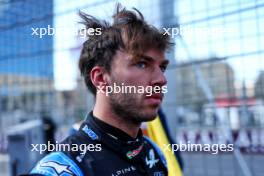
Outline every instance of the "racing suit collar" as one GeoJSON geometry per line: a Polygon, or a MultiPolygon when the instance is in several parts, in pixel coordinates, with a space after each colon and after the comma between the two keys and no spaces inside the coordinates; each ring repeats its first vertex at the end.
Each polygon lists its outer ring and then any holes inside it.
{"type": "Polygon", "coordinates": [[[118,155],[119,155],[126,160],[134,164],[144,164],[145,148],[145,144],[143,134],[141,130],[139,132],[137,138],[133,138],[121,130],[110,125],[104,122],[93,116],[92,112],[90,112],[87,117],[85,121],[82,125],[80,129],[81,133],[85,133],[89,138],[102,144],[103,147],[106,147],[110,149],[118,155]]]}
{"type": "Polygon", "coordinates": [[[93,115],[93,111],[91,111],[87,116],[86,121],[89,121],[93,123],[99,128],[104,131],[104,132],[112,137],[125,142],[131,142],[136,141],[142,138],[143,134],[141,129],[140,129],[136,138],[134,138],[129,135],[120,129],[117,128],[101,120],[93,115]]]}

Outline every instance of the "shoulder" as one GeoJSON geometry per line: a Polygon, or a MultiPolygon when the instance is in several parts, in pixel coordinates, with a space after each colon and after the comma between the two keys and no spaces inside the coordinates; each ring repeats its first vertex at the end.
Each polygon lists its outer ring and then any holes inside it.
{"type": "Polygon", "coordinates": [[[74,175],[79,176],[83,176],[83,174],[80,168],[79,167],[72,159],[62,152],[55,152],[46,156],[38,162],[36,166],[32,169],[31,174],[39,174],[49,176],[58,176],[56,175],[70,176],[74,175]]]}

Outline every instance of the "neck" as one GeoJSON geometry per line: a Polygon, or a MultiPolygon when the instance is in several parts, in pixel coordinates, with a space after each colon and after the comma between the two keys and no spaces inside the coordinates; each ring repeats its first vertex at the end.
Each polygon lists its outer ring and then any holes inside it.
{"type": "Polygon", "coordinates": [[[94,116],[95,116],[106,123],[114,127],[118,128],[126,133],[130,136],[134,138],[136,138],[140,127],[140,124],[135,124],[130,122],[130,121],[118,116],[118,115],[113,112],[109,104],[106,100],[101,100],[100,97],[97,97],[93,111],[94,116]]]}

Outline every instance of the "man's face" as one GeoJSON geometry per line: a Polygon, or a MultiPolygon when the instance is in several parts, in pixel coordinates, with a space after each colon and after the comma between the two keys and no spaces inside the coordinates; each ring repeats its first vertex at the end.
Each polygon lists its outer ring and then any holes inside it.
{"type": "Polygon", "coordinates": [[[121,86],[129,86],[149,88],[159,87],[160,89],[159,93],[155,93],[147,91],[142,92],[124,93],[114,93],[109,94],[109,100],[111,107],[116,114],[125,119],[137,124],[146,121],[152,120],[156,117],[158,109],[162,101],[163,97],[162,88],[167,82],[164,73],[168,63],[169,62],[165,59],[164,52],[156,49],[150,49],[142,55],[136,58],[134,58],[129,54],[123,51],[118,50],[116,54],[113,59],[111,70],[109,77],[109,86],[114,86],[114,84],[121,86]]]}

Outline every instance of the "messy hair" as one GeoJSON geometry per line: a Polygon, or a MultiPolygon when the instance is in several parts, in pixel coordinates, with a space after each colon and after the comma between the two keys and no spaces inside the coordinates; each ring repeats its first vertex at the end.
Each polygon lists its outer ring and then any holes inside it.
{"type": "Polygon", "coordinates": [[[113,23],[111,24],[105,21],[101,21],[90,15],[80,12],[79,14],[83,21],[80,23],[84,24],[86,29],[101,29],[101,35],[90,35],[84,43],[82,49],[79,61],[79,68],[81,73],[84,78],[87,88],[96,96],[96,88],[91,81],[90,76],[90,72],[94,66],[99,66],[103,67],[106,71],[110,72],[112,60],[117,50],[121,49],[134,56],[140,55],[149,49],[153,48],[158,50],[163,51],[167,50],[171,44],[169,37],[166,33],[164,34],[156,28],[146,23],[143,16],[140,11],[135,8],[132,10],[127,10],[119,4],[118,4],[116,8],[116,12],[113,16],[113,23]]]}

